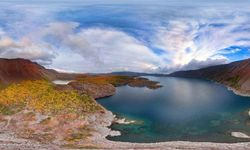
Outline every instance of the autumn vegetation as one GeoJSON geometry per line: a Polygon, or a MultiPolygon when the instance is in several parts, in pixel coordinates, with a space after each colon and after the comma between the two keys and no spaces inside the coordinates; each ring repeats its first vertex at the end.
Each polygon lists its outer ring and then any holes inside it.
{"type": "Polygon", "coordinates": [[[82,95],[78,94],[75,90],[63,91],[57,91],[52,83],[44,80],[37,80],[35,81],[24,81],[20,83],[15,83],[1,90],[0,91],[0,112],[3,114],[11,114],[15,113],[24,109],[31,110],[42,113],[72,113],[70,112],[78,113],[93,112],[101,109],[101,107],[92,99],[87,95],[82,94],[82,95]]]}
{"type": "Polygon", "coordinates": [[[94,76],[90,76],[80,77],[76,80],[79,82],[84,83],[90,83],[99,85],[106,84],[108,83],[113,85],[115,86],[119,86],[127,84],[133,80],[133,77],[127,76],[110,75],[96,75],[94,76]]]}
{"type": "Polygon", "coordinates": [[[126,85],[128,85],[132,87],[146,87],[152,89],[156,89],[161,87],[162,86],[157,83],[159,82],[149,80],[149,79],[141,77],[128,76],[116,75],[98,75],[94,76],[95,75],[91,76],[79,77],[77,80],[77,82],[86,83],[90,83],[100,85],[107,84],[111,84],[116,87],[126,85]]]}
{"type": "Polygon", "coordinates": [[[130,76],[108,75],[110,74],[100,75],[76,74],[60,73],[54,70],[47,69],[40,65],[24,59],[0,59],[0,132],[8,132],[12,133],[19,138],[31,139],[38,142],[51,144],[54,143],[63,147],[72,148],[93,148],[93,145],[89,144],[89,138],[99,130],[99,124],[108,125],[110,120],[106,120],[108,115],[111,119],[113,116],[94,100],[115,94],[115,87],[126,85],[136,87],[155,87],[155,88],[159,87],[158,82],[151,81],[145,78],[130,76]],[[72,80],[68,85],[59,85],[52,82],[54,79],[61,80],[72,80]]]}
{"type": "MultiPolygon", "coordinates": [[[[0,85],[0,112],[6,115],[13,114],[25,109],[26,110],[31,110],[37,112],[46,114],[69,113],[77,113],[82,114],[88,112],[94,112],[102,109],[102,107],[95,102],[92,97],[86,94],[80,93],[74,90],[57,90],[54,84],[49,81],[43,80],[28,80],[20,82],[11,84],[7,86],[5,85],[0,85]]],[[[157,86],[157,82],[154,82],[147,79],[129,76],[109,75],[95,75],[89,76],[80,77],[75,81],[84,84],[90,83],[99,86],[107,84],[111,84],[114,86],[120,86],[125,85],[141,87],[146,87],[153,88],[157,86]]]]}

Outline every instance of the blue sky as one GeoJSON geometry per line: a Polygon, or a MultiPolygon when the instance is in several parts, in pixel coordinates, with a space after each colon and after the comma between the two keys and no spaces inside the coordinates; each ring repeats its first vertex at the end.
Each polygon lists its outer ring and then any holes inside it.
{"type": "Polygon", "coordinates": [[[85,72],[137,71],[142,72],[148,72],[167,73],[179,70],[195,69],[212,65],[227,63],[233,61],[249,58],[250,54],[250,1],[244,0],[235,2],[231,0],[218,1],[192,0],[189,1],[185,0],[149,0],[145,1],[139,0],[112,0],[108,1],[102,0],[89,1],[85,0],[40,1],[36,0],[31,1],[25,0],[0,1],[0,57],[7,58],[14,58],[18,57],[30,59],[50,68],[56,69],[62,71],[85,72]]]}

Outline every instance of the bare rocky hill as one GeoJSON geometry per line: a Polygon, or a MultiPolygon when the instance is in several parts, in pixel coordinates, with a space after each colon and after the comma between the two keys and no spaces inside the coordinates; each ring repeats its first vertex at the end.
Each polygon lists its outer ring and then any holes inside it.
{"type": "Polygon", "coordinates": [[[175,72],[169,75],[170,76],[179,77],[200,78],[208,79],[216,82],[221,83],[229,87],[235,91],[235,92],[240,94],[243,95],[250,95],[250,59],[245,59],[247,60],[238,61],[227,64],[214,66],[209,67],[196,70],[183,71],[175,72]]]}

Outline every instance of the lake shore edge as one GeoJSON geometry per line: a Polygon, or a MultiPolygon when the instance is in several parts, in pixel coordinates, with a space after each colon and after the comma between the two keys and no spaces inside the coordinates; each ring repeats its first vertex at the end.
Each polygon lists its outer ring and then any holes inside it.
{"type": "MultiPolygon", "coordinates": [[[[85,142],[80,145],[75,145],[75,147],[63,147],[54,143],[52,144],[42,144],[37,142],[30,139],[21,139],[7,132],[0,133],[0,149],[8,150],[11,149],[16,149],[21,148],[25,150],[32,149],[49,149],[53,150],[62,149],[121,149],[170,149],[168,150],[175,149],[223,149],[235,149],[244,150],[250,148],[250,142],[232,143],[224,143],[202,142],[180,141],[171,141],[152,143],[136,143],[126,142],[112,141],[105,138],[110,135],[120,135],[116,132],[120,131],[114,131],[109,128],[111,124],[115,122],[117,118],[112,112],[101,106],[105,110],[101,113],[94,113],[88,116],[88,121],[90,125],[93,129],[89,138],[85,142]]],[[[230,87],[227,88],[231,90],[230,87]]]]}
{"type": "Polygon", "coordinates": [[[177,149],[194,149],[198,150],[215,149],[225,150],[232,149],[242,150],[249,149],[250,145],[250,142],[232,143],[224,143],[202,142],[178,141],[161,142],[153,143],[137,143],[125,142],[111,141],[105,138],[109,135],[113,134],[116,131],[112,131],[109,127],[115,120],[115,115],[111,112],[107,110],[103,113],[97,113],[89,116],[89,121],[94,129],[91,136],[81,145],[74,147],[62,147],[58,145],[54,144],[44,144],[28,139],[24,139],[16,137],[15,135],[7,132],[0,133],[0,149],[6,150],[13,149],[20,149],[20,148],[25,150],[38,149],[38,150],[43,149],[54,150],[65,149],[120,149],[164,149],[168,150],[177,149]]]}
{"type": "Polygon", "coordinates": [[[237,95],[246,97],[250,97],[250,92],[248,91],[239,90],[229,86],[226,86],[228,89],[229,90],[233,92],[233,93],[237,95]]]}
{"type": "Polygon", "coordinates": [[[93,128],[100,130],[96,130],[97,132],[93,134],[90,141],[93,145],[95,148],[100,149],[240,149],[238,150],[248,149],[250,146],[250,142],[230,143],[222,143],[204,142],[200,142],[180,141],[158,142],[156,143],[136,143],[126,142],[112,141],[105,138],[113,132],[109,127],[113,122],[115,119],[115,115],[111,114],[113,113],[109,111],[105,112],[107,113],[106,118],[103,118],[103,117],[98,120],[101,122],[94,124],[97,125],[93,128]]]}
{"type": "MultiPolygon", "coordinates": [[[[157,149],[206,149],[248,149],[250,146],[250,142],[229,143],[223,143],[205,142],[201,142],[181,141],[171,141],[151,143],[136,143],[126,142],[112,141],[105,138],[97,140],[96,139],[95,137],[91,137],[93,138],[95,142],[93,143],[98,143],[98,146],[101,150],[102,148],[107,149],[157,149]]],[[[218,83],[226,87],[227,89],[231,91],[235,94],[241,96],[250,96],[250,93],[245,92],[241,91],[222,83],[218,83]]],[[[111,134],[109,133],[112,131],[111,128],[109,132],[104,133],[102,137],[106,137],[111,134]]],[[[113,118],[112,122],[108,123],[111,125],[115,120],[115,115],[113,115],[111,111],[110,113],[112,114],[113,118]]],[[[109,121],[111,116],[106,119],[109,121]]],[[[106,126],[107,129],[110,126],[106,126]]]]}

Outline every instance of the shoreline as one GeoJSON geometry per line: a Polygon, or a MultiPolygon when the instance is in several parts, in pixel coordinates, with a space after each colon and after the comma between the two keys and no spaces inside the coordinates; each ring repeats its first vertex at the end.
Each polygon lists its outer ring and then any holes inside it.
{"type": "MultiPolygon", "coordinates": [[[[136,143],[126,142],[112,141],[105,138],[112,132],[116,132],[117,131],[112,131],[109,127],[116,119],[114,114],[110,111],[105,108],[104,109],[111,115],[106,119],[102,118],[102,119],[110,121],[107,126],[106,126],[102,128],[107,128],[105,133],[102,135],[102,139],[94,137],[92,137],[93,142],[97,144],[96,146],[98,146],[95,148],[102,149],[171,149],[202,149],[200,150],[209,149],[221,149],[219,150],[228,149],[232,149],[243,150],[250,149],[250,142],[229,143],[223,143],[205,142],[201,142],[181,141],[168,141],[164,142],[148,143],[136,143]]],[[[230,90],[233,91],[236,95],[243,96],[250,96],[250,94],[245,93],[235,89],[229,86],[222,83],[219,83],[227,87],[229,91],[230,90]]]]}
{"type": "Polygon", "coordinates": [[[100,129],[95,131],[98,133],[93,134],[90,141],[96,149],[170,149],[198,149],[202,150],[207,149],[226,149],[234,149],[241,150],[250,149],[250,142],[230,143],[222,143],[204,142],[200,142],[180,141],[171,141],[152,143],[135,143],[127,142],[111,141],[107,139],[106,140],[106,136],[111,135],[109,134],[116,131],[112,131],[109,127],[115,119],[115,115],[111,114],[113,113],[107,110],[106,114],[106,118],[102,116],[99,116],[102,118],[96,119],[100,121],[101,122],[94,124],[97,125],[93,128],[98,129],[100,129]]]}
{"type": "Polygon", "coordinates": [[[202,142],[178,141],[171,141],[152,143],[135,143],[127,142],[111,141],[105,138],[114,132],[109,127],[114,120],[116,116],[111,112],[107,110],[103,113],[96,113],[88,117],[88,121],[93,128],[92,135],[83,142],[85,143],[80,143],[79,145],[75,145],[71,147],[65,147],[59,144],[53,143],[49,144],[45,144],[35,141],[31,139],[25,139],[16,137],[15,134],[4,132],[0,133],[0,150],[12,150],[16,149],[31,150],[33,149],[42,150],[46,149],[51,150],[57,150],[61,149],[63,150],[72,149],[76,150],[91,149],[113,149],[117,150],[117,149],[121,150],[134,149],[152,149],[156,150],[160,149],[169,150],[185,150],[189,149],[196,150],[226,150],[230,149],[245,150],[250,149],[250,142],[232,143],[224,143],[202,142]]]}
{"type": "Polygon", "coordinates": [[[225,85],[229,91],[231,91],[235,94],[240,96],[249,97],[250,97],[250,93],[249,93],[245,91],[241,91],[229,86],[225,85]]]}
{"type": "MultiPolygon", "coordinates": [[[[109,128],[111,124],[117,121],[116,116],[110,111],[105,108],[95,100],[93,100],[97,103],[103,108],[104,112],[97,112],[89,115],[86,120],[88,124],[91,128],[91,136],[87,137],[84,142],[74,145],[69,145],[72,147],[66,147],[60,143],[42,144],[44,143],[37,142],[31,139],[25,139],[17,137],[13,134],[9,134],[9,133],[5,131],[0,133],[0,149],[6,150],[19,149],[29,150],[34,149],[47,149],[51,150],[68,149],[125,149],[165,149],[170,150],[175,149],[179,149],[183,150],[187,149],[206,150],[215,149],[224,150],[232,149],[243,150],[250,149],[250,142],[228,143],[201,142],[181,141],[171,141],[151,143],[137,143],[116,141],[112,141],[105,138],[110,135],[113,136],[117,136],[121,133],[119,131],[115,131],[109,128]]],[[[242,96],[243,93],[222,83],[218,83],[225,86],[236,94],[242,96]]]]}
{"type": "Polygon", "coordinates": [[[210,81],[220,84],[224,86],[230,91],[231,91],[235,94],[239,96],[248,97],[250,97],[250,91],[243,90],[239,89],[237,89],[227,84],[228,83],[219,82],[212,80],[210,81]]]}

